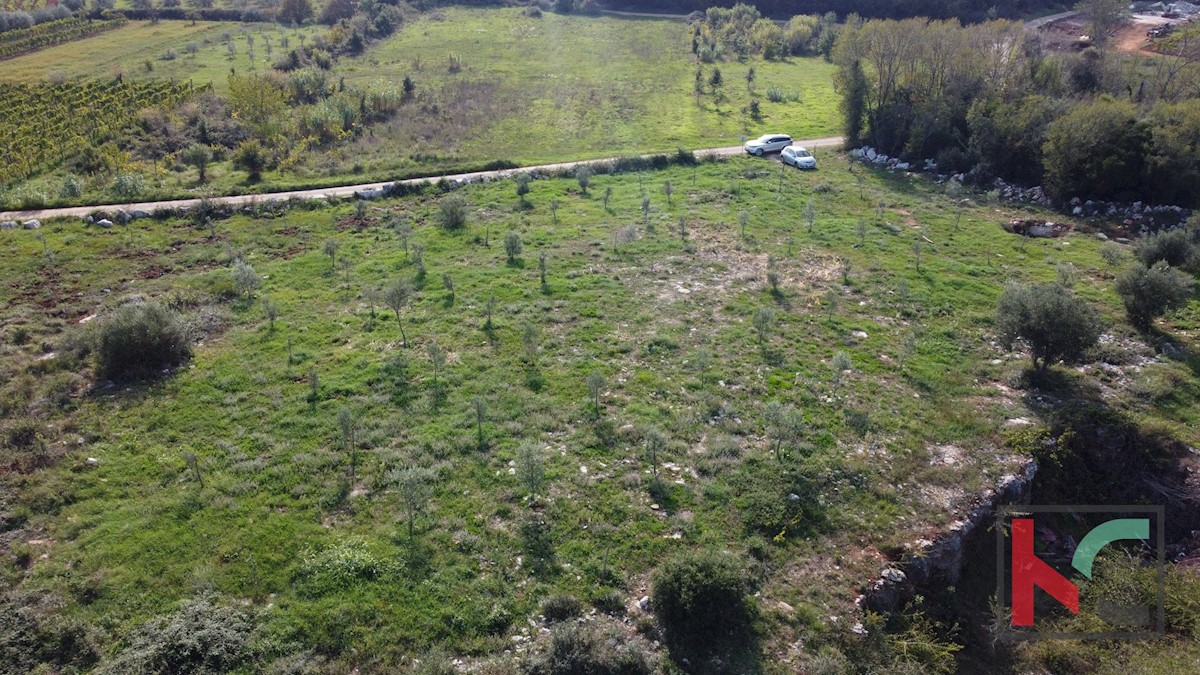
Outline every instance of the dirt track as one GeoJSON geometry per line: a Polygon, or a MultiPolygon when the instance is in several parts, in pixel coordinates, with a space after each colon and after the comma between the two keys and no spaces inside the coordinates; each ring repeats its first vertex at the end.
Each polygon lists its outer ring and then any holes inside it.
{"type": "MultiPolygon", "coordinates": [[[[293,198],[304,199],[322,199],[330,196],[352,197],[356,192],[378,190],[393,183],[408,184],[432,183],[442,180],[476,181],[487,178],[505,178],[513,174],[534,170],[553,171],[608,160],[600,159],[538,165],[506,170],[475,172],[401,180],[269,193],[213,197],[213,201],[218,203],[241,204],[271,199],[284,200],[293,198]]],[[[118,209],[151,211],[162,208],[190,207],[198,203],[200,198],[183,199],[119,204],[110,204],[0,212],[0,220],[48,219],[66,217],[80,218],[96,211],[110,211],[118,209]]],[[[793,144],[813,148],[841,146],[843,137],[829,137],[818,139],[798,140],[793,144]]],[[[743,151],[741,146],[694,150],[696,155],[736,155],[743,151]]]]}

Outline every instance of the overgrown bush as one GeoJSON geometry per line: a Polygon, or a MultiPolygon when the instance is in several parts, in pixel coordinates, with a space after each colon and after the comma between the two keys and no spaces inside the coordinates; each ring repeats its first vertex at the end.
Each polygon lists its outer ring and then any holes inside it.
{"type": "Polygon", "coordinates": [[[657,570],[653,576],[652,607],[670,642],[691,651],[718,653],[724,647],[747,641],[755,614],[749,595],[754,586],[753,580],[741,562],[728,554],[709,552],[687,552],[670,560],[657,570]]]}
{"type": "Polygon", "coordinates": [[[584,625],[568,624],[557,627],[551,634],[550,644],[545,652],[531,657],[524,666],[524,672],[529,675],[648,675],[659,672],[657,659],[644,640],[630,636],[620,627],[604,622],[596,621],[584,625]]]}
{"type": "Polygon", "coordinates": [[[163,368],[177,366],[191,357],[191,342],[190,331],[181,315],[156,303],[125,304],[99,322],[94,339],[94,346],[97,369],[101,376],[117,380],[137,379],[151,375],[163,368]]]}
{"type": "Polygon", "coordinates": [[[213,598],[203,597],[186,601],[173,613],[150,621],[135,631],[127,647],[115,659],[101,667],[101,672],[113,674],[177,673],[215,673],[228,672],[248,662],[253,656],[251,641],[254,625],[250,617],[237,608],[221,606],[213,598]]]}
{"type": "Polygon", "coordinates": [[[1131,323],[1138,328],[1144,330],[1149,329],[1155,319],[1170,310],[1186,306],[1191,295],[1192,287],[1192,279],[1187,275],[1169,266],[1167,262],[1160,260],[1148,268],[1136,266],[1128,270],[1117,280],[1116,289],[1121,298],[1131,323]]]}

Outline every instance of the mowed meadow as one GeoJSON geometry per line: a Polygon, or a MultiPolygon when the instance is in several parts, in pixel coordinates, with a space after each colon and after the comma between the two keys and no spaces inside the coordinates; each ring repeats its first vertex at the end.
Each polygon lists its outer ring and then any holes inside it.
{"type": "MultiPolygon", "coordinates": [[[[795,673],[814,663],[944,671],[952,662],[927,622],[894,637],[873,622],[871,643],[856,635],[854,598],[888,561],[959,517],[1023,458],[1008,443],[1011,419],[1042,420],[1053,408],[1019,390],[1028,359],[998,347],[990,319],[1005,281],[1051,281],[1070,269],[1076,291],[1106,318],[1110,363],[1063,371],[1067,381],[1099,376],[1110,408],[1197,444],[1196,374],[1185,362],[1154,355],[1125,323],[1112,283],[1122,255],[1102,257],[1098,238],[1078,232],[1057,240],[1024,240],[1001,229],[1008,218],[1037,214],[976,195],[957,203],[926,179],[849,168],[843,157],[826,151],[817,172],[802,173],[748,157],[639,173],[594,176],[586,192],[571,177],[536,179],[522,201],[509,180],[399,198],[213,221],[210,227],[174,218],[101,231],[70,221],[0,235],[5,417],[38,419],[40,447],[6,450],[5,522],[20,529],[0,579],[46,600],[50,618],[82,626],[100,658],[137,658],[137,632],[188,598],[210,598],[249,617],[241,663],[247,671],[313,668],[394,672],[438,649],[512,673],[552,616],[546,599],[570,596],[616,621],[628,638],[658,639],[654,620],[637,606],[657,565],[683,551],[718,548],[754,562],[760,643],[746,643],[742,672],[795,673]],[[132,298],[153,299],[183,311],[199,338],[188,366],[145,384],[115,386],[95,377],[70,351],[79,330],[132,298]],[[438,225],[443,202],[462,197],[468,206],[465,228],[448,232],[438,225]],[[411,502],[397,472],[425,470],[429,498],[411,502]],[[373,291],[399,282],[413,290],[397,313],[373,291]],[[248,265],[259,283],[235,286],[234,270],[248,265]]],[[[1194,350],[1198,308],[1194,303],[1160,329],[1194,350]]]]}
{"type": "MultiPolygon", "coordinates": [[[[284,143],[256,180],[234,165],[234,152],[216,149],[203,179],[178,148],[196,143],[194,116],[214,106],[204,101],[169,114],[147,113],[144,120],[130,120],[126,152],[105,171],[90,174],[68,159],[0,191],[0,203],[14,207],[256,192],[388,180],[411,175],[439,175],[505,161],[519,165],[733,145],[766,132],[790,134],[799,140],[839,134],[832,65],[817,57],[792,57],[774,62],[755,57],[703,65],[705,95],[696,96],[689,27],[679,21],[544,14],[534,17],[517,8],[448,8],[411,16],[393,36],[368,44],[361,56],[340,55],[320,74],[330,92],[350,92],[357,112],[361,92],[399,92],[406,77],[415,89],[389,118],[338,131],[336,139],[317,140],[298,132],[308,108],[278,120],[284,143]],[[709,83],[715,69],[722,71],[719,95],[709,83]],[[748,108],[753,100],[759,107],[757,116],[748,108]],[[139,177],[117,182],[122,173],[139,177]]],[[[142,22],[3,62],[0,80],[25,83],[71,79],[171,79],[212,86],[216,97],[228,96],[228,76],[266,74],[295,48],[317,43],[319,28],[292,29],[270,24],[162,22],[142,22]]]]}

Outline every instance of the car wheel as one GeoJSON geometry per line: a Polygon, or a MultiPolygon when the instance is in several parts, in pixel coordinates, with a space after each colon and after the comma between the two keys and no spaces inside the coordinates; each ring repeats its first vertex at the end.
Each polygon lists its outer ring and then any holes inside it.
{"type": "Polygon", "coordinates": [[[754,152],[755,156],[760,157],[763,155],[763,149],[761,148],[757,148],[754,152]]]}

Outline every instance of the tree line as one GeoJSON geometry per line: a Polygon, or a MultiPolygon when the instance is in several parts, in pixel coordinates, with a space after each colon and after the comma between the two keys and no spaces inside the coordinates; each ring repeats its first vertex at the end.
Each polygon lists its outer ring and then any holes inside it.
{"type": "MultiPolygon", "coordinates": [[[[941,18],[957,17],[966,21],[980,21],[998,17],[1013,18],[1040,10],[1063,7],[1063,3],[1048,0],[773,0],[758,0],[754,4],[764,15],[781,18],[799,14],[822,14],[833,12],[841,16],[856,14],[863,17],[895,19],[922,16],[941,18]]],[[[711,7],[732,7],[737,0],[714,1],[710,0],[610,0],[605,6],[610,9],[655,13],[679,13],[702,12],[711,7]]]]}
{"type": "Polygon", "coordinates": [[[1149,59],[1124,57],[1103,45],[1076,53],[1056,53],[1045,48],[1039,36],[1010,21],[993,21],[965,26],[956,21],[851,19],[841,29],[833,50],[846,134],[850,146],[866,145],[909,160],[935,159],[941,172],[966,173],[969,181],[988,186],[996,177],[1026,185],[1043,184],[1048,194],[1058,200],[1085,198],[1200,206],[1200,50],[1184,48],[1149,59]]]}

